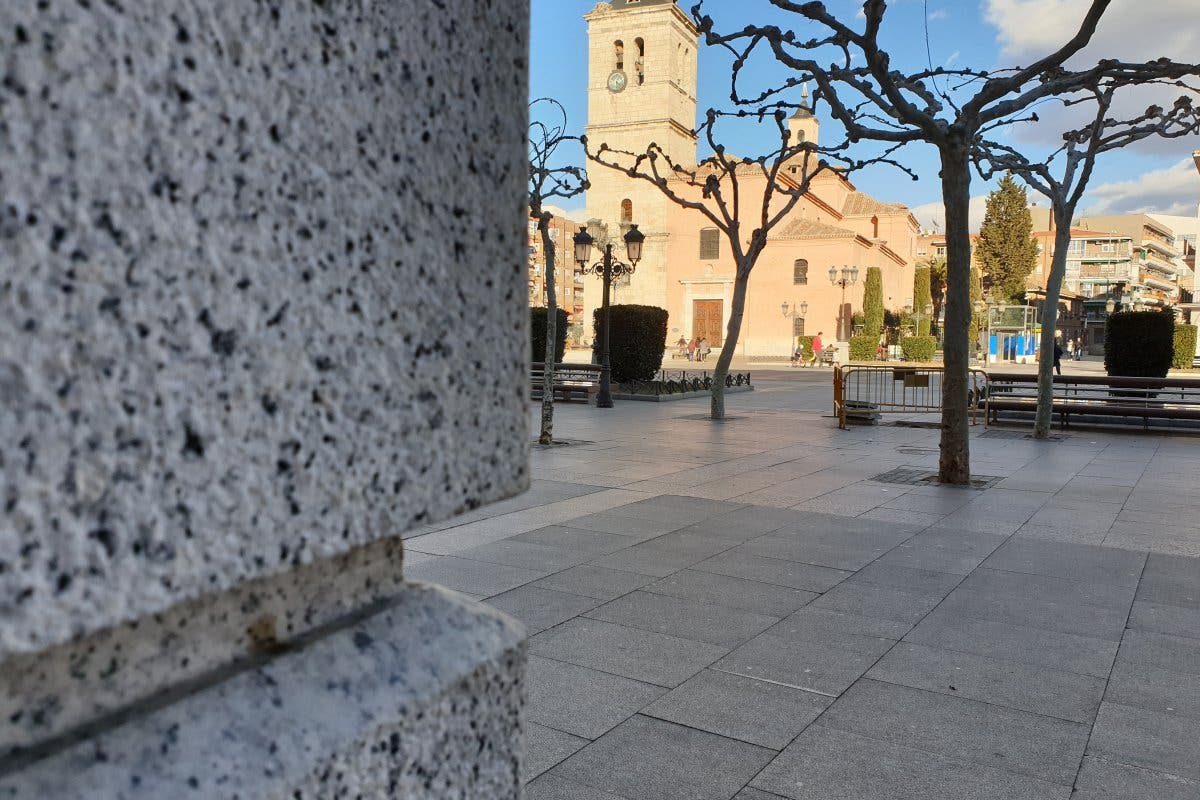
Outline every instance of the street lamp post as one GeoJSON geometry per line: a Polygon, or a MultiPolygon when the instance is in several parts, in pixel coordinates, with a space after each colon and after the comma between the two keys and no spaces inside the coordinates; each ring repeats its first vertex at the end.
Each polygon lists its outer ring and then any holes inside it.
{"type": "Polygon", "coordinates": [[[832,285],[841,287],[841,301],[839,305],[838,323],[839,329],[839,340],[844,341],[849,339],[848,332],[848,327],[845,323],[845,290],[847,286],[855,284],[858,278],[859,268],[855,266],[843,266],[840,271],[840,278],[837,266],[831,266],[828,273],[832,285]]]}
{"type": "Polygon", "coordinates": [[[922,319],[927,317],[932,319],[933,307],[931,303],[926,303],[921,309],[916,309],[910,304],[906,304],[905,310],[913,315],[915,328],[914,334],[919,334],[920,323],[922,319]]]}
{"type": "Polygon", "coordinates": [[[611,241],[604,246],[604,259],[589,266],[588,262],[595,239],[583,228],[574,237],[575,259],[582,272],[601,276],[603,283],[602,305],[603,313],[600,386],[597,401],[597,408],[612,408],[610,349],[610,293],[613,278],[632,275],[642,254],[642,247],[645,237],[635,225],[631,225],[629,231],[624,235],[628,264],[613,258],[611,241]]]}
{"type": "Polygon", "coordinates": [[[781,307],[782,314],[786,318],[792,319],[798,317],[806,317],[808,309],[808,303],[803,301],[792,308],[786,300],[781,307]]]}

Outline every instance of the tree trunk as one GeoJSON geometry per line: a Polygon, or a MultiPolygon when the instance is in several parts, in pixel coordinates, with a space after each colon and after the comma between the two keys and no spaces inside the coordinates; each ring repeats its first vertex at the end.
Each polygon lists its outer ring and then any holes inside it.
{"type": "Polygon", "coordinates": [[[714,368],[713,381],[711,392],[711,419],[720,420],[725,418],[724,392],[726,379],[739,337],[744,313],[749,277],[748,271],[743,272],[739,264],[735,280],[730,315],[722,348],[714,368]]]}
{"type": "Polygon", "coordinates": [[[1034,439],[1047,439],[1050,434],[1053,393],[1053,353],[1056,341],[1057,313],[1066,266],[1067,255],[1071,237],[1071,219],[1074,211],[1054,203],[1052,211],[1055,224],[1054,250],[1044,298],[1041,319],[1042,328],[1040,344],[1041,355],[1038,372],[1038,398],[1034,434],[1034,439]]]}
{"type": "Polygon", "coordinates": [[[539,443],[543,445],[553,444],[553,400],[554,368],[557,355],[556,348],[557,330],[557,302],[555,282],[555,252],[549,229],[550,214],[544,212],[539,218],[538,225],[545,257],[545,273],[544,280],[547,296],[546,342],[545,347],[539,443]]]}
{"type": "Polygon", "coordinates": [[[963,143],[949,142],[941,146],[941,178],[946,218],[947,264],[947,282],[945,301],[943,400],[940,447],[939,480],[947,484],[966,485],[970,480],[968,409],[969,361],[969,330],[972,313],[970,294],[971,266],[971,250],[969,226],[970,181],[969,148],[963,143]]]}

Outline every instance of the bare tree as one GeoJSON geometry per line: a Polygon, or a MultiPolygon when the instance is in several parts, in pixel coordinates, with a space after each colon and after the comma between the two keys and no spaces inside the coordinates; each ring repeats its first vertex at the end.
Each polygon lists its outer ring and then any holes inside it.
{"type": "Polygon", "coordinates": [[[787,123],[787,110],[803,107],[781,101],[754,111],[725,112],[710,108],[695,135],[704,139],[714,154],[695,165],[676,164],[661,147],[652,143],[643,154],[618,150],[601,143],[594,151],[583,136],[589,160],[655,185],[671,202],[703,215],[725,236],[735,263],[735,279],[726,336],[713,371],[710,410],[712,420],[725,418],[724,388],[740,334],[751,273],[769,241],[771,230],[784,221],[809,190],[813,180],[835,163],[844,174],[869,164],[886,163],[896,165],[888,152],[867,161],[857,161],[846,156],[847,141],[829,148],[810,141],[794,141],[787,123]],[[728,118],[755,118],[759,124],[774,124],[779,146],[766,155],[754,158],[732,156],[719,141],[716,132],[718,121],[728,118]]]}
{"type": "Polygon", "coordinates": [[[804,81],[813,79],[818,87],[813,97],[826,104],[851,141],[873,140],[891,147],[921,141],[937,148],[946,218],[948,281],[945,303],[943,401],[939,478],[944,483],[965,484],[970,480],[968,421],[968,332],[971,320],[970,283],[971,256],[968,215],[972,159],[981,137],[1000,126],[1030,119],[1030,108],[1053,97],[1068,96],[1104,80],[1117,87],[1197,74],[1199,67],[1162,59],[1144,63],[1103,60],[1081,70],[1064,67],[1088,45],[1111,0],[1091,0],[1078,27],[1062,47],[1025,67],[993,72],[971,69],[925,68],[906,73],[895,68],[891,54],[881,46],[880,35],[887,9],[887,0],[865,0],[862,5],[863,29],[858,31],[829,12],[823,3],[770,0],[772,6],[795,15],[798,23],[817,35],[804,35],[772,25],[750,25],[729,34],[716,33],[712,19],[702,14],[703,1],[691,10],[708,44],[724,46],[734,52],[733,101],[752,108],[804,81]],[[742,98],[738,89],[739,72],[753,53],[763,50],[792,73],[782,84],[742,98]],[[817,59],[830,52],[837,53],[834,63],[822,63],[817,59]]]}
{"type": "Polygon", "coordinates": [[[530,218],[536,221],[546,262],[544,279],[547,299],[547,314],[539,444],[553,443],[553,399],[554,369],[557,352],[557,292],[555,284],[556,254],[549,227],[554,216],[545,206],[553,200],[567,200],[584,192],[589,186],[584,169],[569,164],[563,165],[557,152],[560,146],[569,141],[579,141],[579,137],[567,136],[567,115],[561,104],[551,98],[541,98],[530,103],[528,204],[530,218]]]}
{"type": "Polygon", "coordinates": [[[1050,201],[1055,233],[1051,265],[1042,310],[1041,357],[1038,378],[1038,401],[1034,437],[1046,439],[1050,433],[1053,393],[1053,359],[1049,357],[1055,347],[1058,309],[1075,211],[1085,193],[1099,155],[1128,146],[1149,137],[1177,138],[1200,133],[1200,110],[1195,107],[1190,96],[1181,96],[1170,109],[1153,105],[1140,115],[1130,119],[1119,120],[1109,117],[1117,86],[1099,82],[1084,97],[1067,99],[1069,105],[1094,99],[1096,114],[1090,125],[1064,134],[1064,144],[1042,161],[1033,161],[1010,146],[984,139],[979,142],[976,157],[981,175],[987,180],[997,171],[1013,172],[1050,201]],[[1061,161],[1061,173],[1055,172],[1061,161]]]}

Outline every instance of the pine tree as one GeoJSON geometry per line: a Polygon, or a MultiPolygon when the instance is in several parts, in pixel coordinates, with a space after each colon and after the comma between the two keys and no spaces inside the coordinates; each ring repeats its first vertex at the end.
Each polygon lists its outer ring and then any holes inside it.
{"type": "Polygon", "coordinates": [[[998,188],[988,196],[985,218],[980,230],[976,250],[981,267],[990,276],[993,289],[998,299],[1007,302],[1018,302],[1025,290],[1025,279],[1034,269],[1038,256],[1037,244],[1032,235],[1032,218],[1029,209],[1026,189],[1015,182],[1010,173],[1003,177],[998,188]]]}
{"type": "Polygon", "coordinates": [[[883,330],[884,324],[884,311],[881,268],[876,267],[867,268],[864,292],[864,334],[870,335],[877,342],[883,330]]]}
{"type": "Polygon", "coordinates": [[[915,268],[914,277],[913,310],[918,316],[916,335],[921,336],[927,336],[930,332],[932,312],[931,273],[930,267],[923,266],[915,268]]]}

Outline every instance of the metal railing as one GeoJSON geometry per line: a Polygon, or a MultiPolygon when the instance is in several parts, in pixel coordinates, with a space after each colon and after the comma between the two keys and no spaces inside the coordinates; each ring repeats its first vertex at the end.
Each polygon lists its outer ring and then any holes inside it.
{"type": "MultiPolygon", "coordinates": [[[[625,394],[650,395],[659,396],[711,390],[713,383],[712,375],[707,371],[669,370],[659,370],[654,379],[647,381],[626,381],[621,383],[621,392],[625,394]]],[[[748,371],[743,373],[731,372],[726,375],[725,384],[727,388],[751,386],[751,375],[748,371]]]]}
{"type": "MultiPolygon", "coordinates": [[[[851,365],[836,367],[834,373],[834,412],[842,429],[846,429],[848,412],[852,415],[854,411],[912,413],[941,413],[943,405],[943,388],[944,367],[867,366],[851,365]]],[[[980,409],[987,392],[987,377],[983,370],[970,368],[968,378],[968,409],[971,415],[971,425],[977,424],[980,409]]]]}

